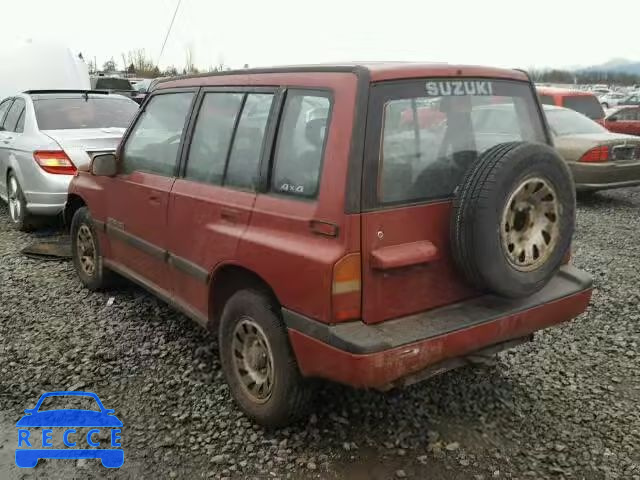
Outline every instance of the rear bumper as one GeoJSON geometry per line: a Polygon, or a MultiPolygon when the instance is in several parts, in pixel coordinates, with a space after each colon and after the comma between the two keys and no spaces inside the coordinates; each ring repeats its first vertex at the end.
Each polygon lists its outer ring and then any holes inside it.
{"type": "Polygon", "coordinates": [[[574,178],[577,190],[582,191],[605,189],[629,187],[640,185],[640,162],[610,162],[601,164],[585,164],[575,163],[571,164],[571,168],[574,178]]]}
{"type": "Polygon", "coordinates": [[[289,330],[289,337],[302,375],[328,379],[357,387],[374,388],[384,390],[435,374],[448,369],[462,358],[487,350],[496,351],[525,340],[535,331],[570,320],[585,311],[591,297],[592,280],[587,273],[566,265],[541,291],[527,298],[514,300],[487,295],[423,313],[372,325],[356,322],[332,325],[326,325],[285,310],[284,318],[289,330]]]}

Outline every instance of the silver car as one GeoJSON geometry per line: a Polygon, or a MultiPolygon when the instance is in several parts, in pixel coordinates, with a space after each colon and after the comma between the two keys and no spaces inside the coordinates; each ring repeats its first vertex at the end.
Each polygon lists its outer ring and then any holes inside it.
{"type": "Polygon", "coordinates": [[[0,104],[0,197],[9,204],[10,217],[19,230],[28,230],[35,227],[39,216],[53,216],[62,212],[67,196],[68,185],[77,169],[86,166],[94,152],[111,152],[115,150],[126,128],[138,109],[138,105],[132,100],[122,96],[98,92],[64,91],[30,91],[3,100],[0,104]]]}

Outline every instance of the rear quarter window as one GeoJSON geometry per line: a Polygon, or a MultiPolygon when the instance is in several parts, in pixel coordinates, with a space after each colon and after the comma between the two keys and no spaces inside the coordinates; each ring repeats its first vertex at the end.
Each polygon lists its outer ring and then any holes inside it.
{"type": "Polygon", "coordinates": [[[573,96],[567,96],[563,97],[563,106],[576,111],[594,120],[601,119],[605,116],[603,108],[595,96],[587,95],[575,95],[573,96]]]}

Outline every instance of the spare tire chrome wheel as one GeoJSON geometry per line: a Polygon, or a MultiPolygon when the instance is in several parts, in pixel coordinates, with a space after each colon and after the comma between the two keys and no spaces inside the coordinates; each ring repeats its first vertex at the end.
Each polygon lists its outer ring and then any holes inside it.
{"type": "Polygon", "coordinates": [[[508,260],[515,269],[525,272],[537,269],[548,260],[558,241],[559,233],[559,211],[558,198],[554,188],[544,179],[536,177],[523,180],[514,190],[506,203],[502,218],[502,229],[501,233],[502,243],[508,260]]]}
{"type": "Polygon", "coordinates": [[[478,289],[495,293],[510,298],[521,298],[537,292],[548,283],[562,265],[571,242],[575,220],[575,186],[568,166],[552,147],[542,144],[522,142],[511,142],[496,145],[484,151],[466,172],[454,199],[451,226],[451,251],[457,267],[468,282],[478,289]]]}

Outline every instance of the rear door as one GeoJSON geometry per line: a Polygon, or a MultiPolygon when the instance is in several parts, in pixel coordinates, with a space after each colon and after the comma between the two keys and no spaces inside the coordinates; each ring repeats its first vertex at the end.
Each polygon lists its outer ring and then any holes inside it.
{"type": "Polygon", "coordinates": [[[209,304],[209,275],[219,263],[233,260],[240,239],[247,228],[255,201],[259,174],[259,167],[264,150],[266,128],[274,99],[274,89],[265,88],[247,89],[212,89],[204,89],[199,100],[198,113],[191,131],[189,148],[185,150],[183,176],[175,181],[171,192],[168,223],[169,247],[169,261],[173,292],[176,298],[196,310],[198,316],[206,318],[209,304]]]}
{"type": "Polygon", "coordinates": [[[196,93],[194,89],[162,92],[154,96],[147,104],[126,138],[119,153],[119,171],[117,176],[105,179],[105,191],[109,191],[107,211],[106,227],[110,245],[110,258],[150,287],[165,293],[171,291],[166,261],[168,244],[167,219],[169,196],[177,170],[177,162],[186,125],[196,93]]]}
{"type": "Polygon", "coordinates": [[[367,124],[363,192],[362,237],[363,318],[366,323],[374,323],[431,309],[479,294],[466,285],[454,265],[449,246],[452,197],[467,168],[486,150],[499,143],[521,140],[547,143],[534,91],[528,83],[515,81],[459,78],[413,80],[381,83],[372,85],[367,124]],[[427,124],[419,121],[421,109],[426,108],[442,114],[442,122],[427,124]]]}

